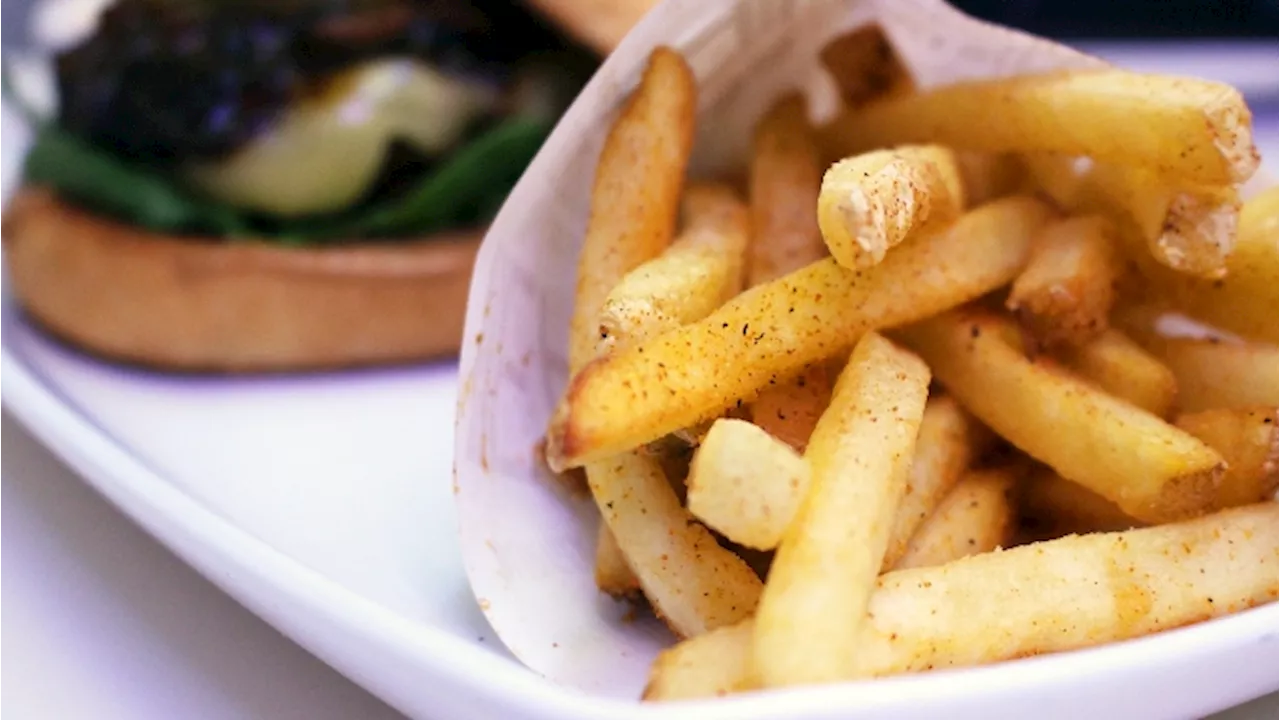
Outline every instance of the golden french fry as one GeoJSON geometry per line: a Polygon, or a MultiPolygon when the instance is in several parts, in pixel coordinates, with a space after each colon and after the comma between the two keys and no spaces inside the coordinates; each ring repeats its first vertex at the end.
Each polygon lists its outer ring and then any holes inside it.
{"type": "Polygon", "coordinates": [[[747,208],[728,187],[712,185],[693,185],[686,191],[684,201],[685,227],[669,248],[625,275],[607,296],[600,312],[599,339],[607,351],[619,337],[632,338],[655,335],[648,327],[666,328],[705,317],[739,291],[745,252],[750,233],[747,208]]]}
{"type": "Polygon", "coordinates": [[[996,199],[1015,194],[1025,186],[1027,171],[1021,159],[1015,153],[986,153],[970,151],[954,152],[962,183],[965,198],[969,207],[975,207],[996,199]]]}
{"type": "Polygon", "coordinates": [[[839,161],[830,167],[822,177],[821,191],[817,201],[817,221],[828,249],[840,265],[854,270],[870,267],[882,261],[888,251],[930,224],[948,223],[958,217],[965,207],[964,190],[954,153],[945,147],[934,145],[919,145],[873,151],[839,161]]]}
{"type": "Polygon", "coordinates": [[[1025,483],[1021,492],[1021,502],[1024,512],[1040,526],[1051,528],[1056,535],[1075,533],[1110,532],[1144,526],[1144,523],[1126,514],[1112,502],[1079,484],[1066,480],[1051,469],[1040,467],[1025,483]]]}
{"type": "Polygon", "coordinates": [[[913,535],[906,551],[894,566],[895,570],[942,565],[960,558],[991,551],[1009,545],[1016,523],[1015,507],[1012,497],[1019,474],[1015,467],[1003,467],[970,472],[946,495],[933,513],[913,535]]]}
{"type": "MultiPolygon", "coordinates": [[[[853,649],[857,664],[844,680],[976,665],[1088,647],[1135,638],[1237,612],[1276,600],[1280,587],[1280,512],[1272,501],[1171,524],[1112,533],[1070,536],[965,558],[940,566],[895,571],[881,576],[868,606],[864,630],[853,649]]],[[[749,620],[677,645],[659,655],[652,668],[644,699],[654,701],[709,697],[754,688],[747,664],[755,623],[749,620]]]]}
{"type": "Polygon", "coordinates": [[[597,355],[599,312],[608,293],[625,274],[660,253],[670,242],[675,231],[677,211],[693,139],[697,89],[692,73],[683,58],[670,48],[655,48],[641,81],[607,135],[596,169],[589,218],[579,259],[574,311],[571,320],[569,361],[572,374],[597,355]]]}
{"type": "Polygon", "coordinates": [[[641,588],[638,578],[633,573],[607,524],[602,523],[598,531],[595,562],[595,581],[598,588],[603,592],[615,597],[628,597],[640,592],[641,588]]]}
{"type": "Polygon", "coordinates": [[[1238,193],[1233,185],[1211,186],[1177,185],[1144,168],[1096,163],[1084,177],[1076,202],[1077,209],[1091,211],[1106,210],[1119,221],[1130,221],[1148,250],[1149,257],[1178,272],[1211,279],[1223,276],[1235,245],[1241,205],[1238,193]]]}
{"type": "Polygon", "coordinates": [[[1117,69],[1081,70],[959,83],[912,95],[901,96],[842,111],[821,133],[830,151],[844,157],[871,149],[909,143],[936,142],[964,150],[1042,152],[1089,156],[1102,161],[1148,168],[1163,175],[1193,183],[1225,185],[1250,178],[1261,161],[1252,139],[1250,111],[1239,92],[1228,85],[1204,80],[1137,73],[1117,69]]]}
{"type": "Polygon", "coordinates": [[[1275,187],[1245,202],[1240,212],[1238,233],[1234,249],[1227,259],[1225,276],[1217,279],[1197,278],[1148,263],[1139,268],[1155,290],[1180,311],[1247,338],[1275,344],[1280,323],[1280,255],[1278,251],[1278,219],[1280,198],[1275,187]]]}
{"type": "Polygon", "coordinates": [[[1119,330],[1110,328],[1077,347],[1066,347],[1059,350],[1058,356],[1067,368],[1111,394],[1161,418],[1167,418],[1173,409],[1177,394],[1177,383],[1172,371],[1157,358],[1119,330]]]}
{"type": "Polygon", "coordinates": [[[1275,405],[1280,394],[1280,354],[1275,346],[1215,339],[1175,338],[1144,339],[1150,350],[1173,372],[1178,384],[1178,409],[1183,412],[1220,408],[1248,408],[1275,405]]]}
{"type": "Polygon", "coordinates": [[[928,394],[929,370],[918,358],[873,332],[860,339],[836,385],[830,407],[821,418],[805,454],[812,476],[809,489],[778,547],[757,612],[752,649],[753,672],[765,688],[837,680],[851,673],[866,605],[881,566],[897,506],[905,488],[912,453],[928,394]]]}
{"type": "Polygon", "coordinates": [[[855,107],[873,99],[911,92],[914,88],[914,82],[878,25],[868,25],[833,39],[820,51],[819,60],[831,74],[847,107],[855,107]]]}
{"type": "Polygon", "coordinates": [[[1014,312],[1036,340],[1043,345],[1082,345],[1106,329],[1108,315],[1115,298],[1114,287],[1123,270],[1121,257],[1116,246],[1115,229],[1105,217],[1094,215],[1068,218],[1045,227],[1033,245],[1030,262],[1015,280],[1007,300],[1007,307],[1014,312]]]}
{"type": "Polygon", "coordinates": [[[1049,218],[1050,208],[1039,201],[1018,197],[996,201],[968,213],[951,227],[904,243],[875,268],[854,273],[827,259],[745,292],[699,323],[690,324],[592,363],[574,377],[550,424],[547,456],[554,470],[571,467],[638,446],[748,400],[773,380],[793,376],[805,366],[839,354],[869,330],[912,322],[980,296],[1010,281],[1024,264],[1032,235],[1049,218]]]}
{"type": "Polygon", "coordinates": [[[753,286],[773,280],[822,258],[827,254],[814,213],[822,177],[822,164],[808,119],[805,100],[799,93],[783,96],[761,119],[754,130],[749,179],[752,230],[754,234],[748,265],[747,284],[753,286]]]}
{"type": "Polygon", "coordinates": [[[776,547],[790,521],[794,516],[809,485],[810,473],[808,464],[795,450],[758,427],[742,420],[723,419],[715,422],[694,456],[688,480],[688,508],[693,515],[735,543],[760,550],[769,550],[776,547]]]}
{"type": "Polygon", "coordinates": [[[995,440],[993,435],[948,395],[937,394],[929,398],[923,415],[905,490],[894,519],[882,566],[882,572],[893,568],[906,551],[912,537],[957,483],[975,460],[995,440]]]}
{"type": "Polygon", "coordinates": [[[1221,457],[1201,441],[1141,409],[1109,395],[1043,358],[1031,360],[1008,339],[1015,333],[1013,322],[977,308],[949,312],[899,331],[898,335],[928,363],[938,380],[974,415],[1018,448],[1072,480],[1117,503],[1127,513],[1146,521],[1161,522],[1199,514],[1210,507],[1224,465],[1221,457]]]}
{"type": "Polygon", "coordinates": [[[1265,408],[1243,409],[1217,409],[1185,414],[1177,418],[1175,424],[1208,444],[1220,453],[1227,462],[1227,468],[1217,492],[1217,507],[1226,508],[1254,503],[1273,497],[1277,488],[1277,409],[1275,405],[1265,408]]]}

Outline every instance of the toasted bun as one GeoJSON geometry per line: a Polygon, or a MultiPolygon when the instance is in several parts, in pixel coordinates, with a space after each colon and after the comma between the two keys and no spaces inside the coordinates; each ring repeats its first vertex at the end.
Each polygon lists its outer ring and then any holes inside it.
{"type": "Polygon", "coordinates": [[[444,234],[418,240],[297,248],[258,243],[164,236],[106,219],[63,202],[46,189],[20,189],[5,213],[2,234],[6,260],[14,293],[29,314],[60,338],[101,356],[169,370],[240,372],[291,371],[401,363],[454,354],[459,347],[471,272],[480,238],[478,233],[444,234]]]}

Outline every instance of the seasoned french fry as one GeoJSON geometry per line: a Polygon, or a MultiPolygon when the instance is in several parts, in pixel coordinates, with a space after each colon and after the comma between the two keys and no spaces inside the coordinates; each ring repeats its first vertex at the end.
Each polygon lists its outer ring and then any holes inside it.
{"type": "Polygon", "coordinates": [[[810,486],[776,553],[757,613],[752,655],[753,672],[765,688],[836,680],[851,673],[866,605],[882,563],[897,506],[905,488],[911,456],[928,393],[929,371],[919,359],[872,332],[860,339],[836,385],[831,404],[821,418],[804,457],[813,473],[810,486]]]}
{"type": "Polygon", "coordinates": [[[1176,420],[1176,425],[1204,441],[1220,453],[1227,462],[1227,468],[1217,492],[1217,508],[1227,508],[1254,503],[1273,497],[1277,488],[1277,409],[1274,405],[1268,408],[1207,410],[1183,415],[1176,420]]]}
{"type": "Polygon", "coordinates": [[[914,89],[914,82],[878,25],[868,25],[833,39],[820,51],[819,60],[830,73],[837,84],[846,107],[855,107],[874,99],[910,92],[914,89]]]}
{"type": "MultiPolygon", "coordinates": [[[[751,287],[782,277],[828,255],[814,213],[822,177],[822,166],[802,95],[787,95],[775,104],[755,128],[750,169],[750,188],[753,233],[747,283],[751,287]]],[[[802,452],[829,397],[835,374],[822,363],[816,363],[793,378],[764,389],[750,407],[751,418],[768,432],[802,452]]]]}
{"type": "Polygon", "coordinates": [[[1026,182],[1026,169],[1021,159],[1014,153],[986,153],[970,151],[955,152],[955,157],[962,181],[965,198],[969,207],[975,207],[993,200],[1015,194],[1023,188],[1026,182]]]}
{"type": "Polygon", "coordinates": [[[923,415],[905,490],[894,519],[882,566],[882,572],[893,568],[906,551],[911,538],[961,478],[974,461],[994,440],[993,435],[948,395],[936,394],[929,398],[923,415]]]}
{"type": "Polygon", "coordinates": [[[662,251],[672,241],[688,158],[692,147],[696,107],[696,87],[692,72],[679,54],[665,47],[654,50],[641,82],[607,135],[596,169],[590,213],[579,261],[574,311],[571,320],[569,358],[570,372],[575,372],[597,355],[599,312],[607,295],[624,275],[662,251]]]}
{"type": "Polygon", "coordinates": [[[1057,355],[1066,367],[1111,394],[1159,417],[1167,418],[1173,409],[1177,394],[1177,383],[1172,371],[1157,358],[1119,330],[1112,328],[1105,331],[1079,346],[1062,348],[1057,355]]]}
{"type": "Polygon", "coordinates": [[[747,285],[752,286],[773,280],[822,258],[827,254],[814,212],[822,179],[822,165],[808,120],[805,99],[797,93],[780,98],[759,121],[754,131],[749,179],[750,189],[751,223],[754,235],[748,264],[747,285]]]}
{"type": "Polygon", "coordinates": [[[1247,408],[1275,405],[1280,394],[1280,355],[1276,346],[1214,339],[1162,338],[1149,343],[1148,348],[1173,372],[1178,384],[1178,409],[1183,412],[1220,408],[1247,408]]]}
{"type": "Polygon", "coordinates": [[[1050,208],[1039,201],[1018,197],[996,201],[967,214],[949,228],[905,242],[876,267],[854,273],[827,259],[742,294],[699,323],[686,325],[655,339],[593,362],[573,379],[548,428],[548,458],[553,469],[561,470],[632,448],[714,415],[752,396],[775,379],[791,376],[810,364],[838,354],[869,330],[912,322],[980,296],[1010,281],[1024,264],[1032,235],[1049,218],[1050,208]]]}
{"type": "MultiPolygon", "coordinates": [[[[964,558],[941,566],[895,571],[880,577],[868,607],[864,630],[850,653],[856,655],[855,667],[844,680],[974,665],[1095,646],[1192,624],[1274,601],[1280,591],[1280,514],[1274,501],[1215,513],[1189,521],[1122,532],[1072,536],[964,558]]],[[[744,659],[751,645],[754,622],[749,621],[679,644],[661,654],[653,666],[644,699],[654,701],[711,697],[754,687],[744,659]]]]}
{"type": "Polygon", "coordinates": [[[715,422],[694,457],[688,480],[688,508],[693,515],[735,543],[760,550],[769,550],[775,548],[799,506],[809,485],[810,471],[803,457],[787,445],[751,423],[739,420],[723,419],[715,422]]]}
{"type": "Polygon", "coordinates": [[[1014,312],[1036,340],[1043,345],[1081,345],[1106,329],[1108,315],[1115,298],[1115,285],[1123,269],[1113,226],[1103,216],[1092,215],[1069,218],[1052,224],[1043,229],[1032,249],[1031,259],[1024,270],[1015,280],[1007,300],[1007,307],[1014,312]]]}
{"type": "Polygon", "coordinates": [[[840,265],[854,270],[870,267],[882,261],[888,251],[930,224],[948,223],[958,217],[965,207],[964,190],[954,153],[945,147],[934,145],[916,145],[873,151],[839,161],[830,167],[823,176],[817,204],[817,220],[828,249],[840,265]]]}
{"type": "Polygon", "coordinates": [[[629,597],[641,591],[639,579],[633,573],[615,539],[606,524],[602,523],[598,532],[595,562],[595,581],[598,588],[603,592],[615,597],[629,597]]]}
{"type": "Polygon", "coordinates": [[[1132,222],[1152,257],[1162,265],[1182,273],[1212,279],[1221,277],[1227,272],[1227,263],[1235,245],[1241,205],[1237,191],[1233,185],[1212,186],[1175,185],[1144,168],[1096,163],[1085,176],[1077,202],[1080,210],[1109,210],[1114,217],[1132,222]]]}
{"type": "Polygon", "coordinates": [[[1021,493],[1021,502],[1024,512],[1041,526],[1051,528],[1055,534],[1106,532],[1125,530],[1146,524],[1126,514],[1112,502],[1079,484],[1066,480],[1051,469],[1040,467],[1026,482],[1021,493]]]}
{"type": "Polygon", "coordinates": [[[1182,312],[1248,338],[1275,344],[1280,323],[1280,255],[1278,251],[1278,206],[1280,199],[1276,187],[1245,202],[1240,212],[1239,229],[1234,249],[1226,261],[1226,275],[1218,279],[1197,278],[1152,264],[1140,266],[1144,276],[1165,299],[1182,312]]]}
{"type": "Polygon", "coordinates": [[[683,206],[685,227],[669,248],[625,275],[607,296],[600,313],[599,337],[605,350],[610,349],[617,337],[643,337],[653,335],[648,327],[665,328],[705,317],[739,291],[745,252],[750,233],[747,208],[727,187],[714,185],[693,185],[686,191],[683,206]]]}
{"type": "Polygon", "coordinates": [[[1012,496],[1018,477],[1018,471],[1010,466],[970,472],[946,495],[934,512],[913,535],[906,551],[894,566],[895,570],[942,565],[960,558],[991,551],[1009,544],[1017,523],[1012,496]]]}
{"type": "Polygon", "coordinates": [[[1222,457],[1202,442],[1145,411],[1109,395],[1045,359],[1031,360],[1008,340],[1013,333],[1012,322],[983,310],[968,309],[949,312],[899,331],[899,336],[927,362],[940,382],[973,414],[1018,448],[1062,474],[1117,503],[1126,512],[1144,521],[1159,522],[1191,516],[1209,509],[1223,468],[1222,457]]]}
{"type": "Polygon", "coordinates": [[[1240,93],[1227,85],[1198,79],[1142,74],[1116,69],[1062,72],[966,82],[845,110],[823,130],[824,144],[840,156],[908,143],[936,142],[971,151],[1037,151],[1090,156],[1098,160],[1148,168],[1165,176],[1208,185],[1226,185],[1251,178],[1260,161],[1251,134],[1251,114],[1240,93]]]}

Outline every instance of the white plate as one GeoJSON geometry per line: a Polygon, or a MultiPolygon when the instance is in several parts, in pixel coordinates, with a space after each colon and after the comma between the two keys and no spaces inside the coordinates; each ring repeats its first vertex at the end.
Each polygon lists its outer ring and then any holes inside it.
{"type": "MultiPolygon", "coordinates": [[[[5,294],[0,331],[0,374],[5,407],[95,488],[209,579],[294,640],[397,708],[416,717],[662,718],[874,717],[1182,717],[1206,715],[1277,688],[1277,610],[1274,604],[1229,618],[1108,648],[1017,662],[998,667],[811,690],[743,697],[710,704],[642,706],[630,698],[589,697],[553,686],[517,664],[494,639],[468,589],[457,552],[450,484],[455,373],[446,367],[259,380],[166,377],[101,364],[50,342],[24,323],[5,294]]],[[[23,135],[5,112],[5,181],[11,180],[23,135]]]]}

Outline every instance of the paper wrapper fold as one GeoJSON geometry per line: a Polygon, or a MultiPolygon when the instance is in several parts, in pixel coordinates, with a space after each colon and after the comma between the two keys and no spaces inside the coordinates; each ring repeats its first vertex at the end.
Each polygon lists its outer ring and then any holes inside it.
{"type": "Polygon", "coordinates": [[[879,24],[921,89],[961,80],[1105,65],[1102,61],[1033,36],[970,19],[939,0],[736,0],[730,1],[668,0],[649,13],[619,45],[561,121],[494,221],[477,260],[466,323],[456,435],[455,486],[464,562],[479,604],[500,638],[523,663],[550,680],[594,694],[638,698],[654,655],[674,640],[657,622],[624,620],[627,607],[600,593],[592,580],[598,515],[590,497],[574,496],[543,467],[537,449],[554,406],[567,382],[566,350],[578,251],[586,224],[593,172],[605,134],[655,46],[668,45],[684,53],[699,82],[698,133],[692,175],[741,171],[752,124],[783,90],[803,90],[817,122],[836,111],[836,87],[818,61],[819,50],[831,39],[868,24],[879,24]]]}

